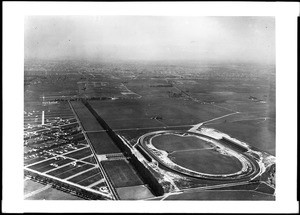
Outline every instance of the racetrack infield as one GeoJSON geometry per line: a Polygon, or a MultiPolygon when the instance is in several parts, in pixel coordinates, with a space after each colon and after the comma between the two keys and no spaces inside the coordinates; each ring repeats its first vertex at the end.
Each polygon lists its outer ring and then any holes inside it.
{"type": "Polygon", "coordinates": [[[165,200],[264,200],[262,201],[269,200],[275,200],[275,196],[262,193],[254,191],[230,191],[232,190],[226,191],[211,190],[209,191],[189,192],[176,195],[172,195],[166,198],[165,200]]]}
{"type": "Polygon", "coordinates": [[[164,134],[162,135],[156,136],[156,137],[152,139],[152,144],[158,149],[164,150],[165,151],[169,153],[183,150],[204,149],[213,147],[214,146],[210,143],[202,139],[198,138],[194,136],[181,136],[173,134],[164,134]]]}
{"type": "Polygon", "coordinates": [[[241,170],[242,165],[238,159],[234,157],[221,154],[213,149],[207,149],[193,150],[188,151],[177,151],[170,154],[168,156],[174,163],[185,168],[198,172],[208,174],[230,174],[235,173],[241,170]]]}
{"type": "Polygon", "coordinates": [[[167,167],[182,173],[197,177],[220,178],[236,177],[242,174],[245,176],[253,172],[250,170],[252,169],[251,164],[243,157],[240,158],[237,153],[231,150],[224,149],[223,147],[220,148],[219,144],[214,140],[209,140],[211,139],[200,135],[181,131],[161,131],[156,133],[150,133],[141,139],[143,147],[146,147],[146,150],[153,154],[155,158],[157,154],[158,161],[167,167]],[[247,168],[247,174],[245,175],[245,171],[247,168]]]}

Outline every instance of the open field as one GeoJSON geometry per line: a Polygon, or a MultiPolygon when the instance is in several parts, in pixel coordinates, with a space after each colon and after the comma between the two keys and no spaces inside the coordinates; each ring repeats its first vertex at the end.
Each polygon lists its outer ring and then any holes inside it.
{"type": "Polygon", "coordinates": [[[141,200],[154,197],[154,196],[147,187],[144,186],[146,185],[137,185],[139,186],[123,187],[117,188],[116,190],[121,200],[141,200]]]}
{"type": "Polygon", "coordinates": [[[75,196],[59,190],[55,189],[54,189],[50,187],[50,188],[47,189],[29,197],[24,200],[83,200],[82,198],[75,196]]]}
{"type": "Polygon", "coordinates": [[[194,136],[178,136],[174,134],[165,134],[156,137],[152,139],[152,143],[156,148],[161,149],[168,152],[169,153],[171,153],[184,150],[189,150],[191,151],[195,149],[203,149],[212,148],[214,145],[201,139],[194,136]]]}
{"type": "Polygon", "coordinates": [[[135,186],[144,184],[131,165],[127,162],[123,160],[115,160],[113,161],[103,161],[101,162],[106,172],[111,180],[115,188],[124,187],[135,186]]]}
{"type": "Polygon", "coordinates": [[[99,131],[103,130],[103,129],[96,119],[92,114],[85,106],[81,101],[71,102],[72,105],[85,131],[99,131]]]}
{"type": "Polygon", "coordinates": [[[82,182],[90,177],[95,176],[93,175],[97,175],[98,179],[99,181],[102,177],[103,178],[100,173],[100,170],[96,168],[94,168],[84,173],[78,175],[69,179],[68,180],[74,183],[76,183],[80,184],[80,182],[82,182]]]}
{"type": "Polygon", "coordinates": [[[83,180],[78,183],[79,184],[83,186],[88,186],[97,182],[101,180],[102,178],[103,180],[103,177],[101,173],[99,171],[98,173],[93,175],[89,177],[87,175],[86,179],[83,180]]]}
{"type": "Polygon", "coordinates": [[[79,162],[77,162],[76,166],[71,165],[71,164],[65,167],[51,171],[46,174],[51,175],[59,178],[62,179],[68,178],[83,171],[85,171],[94,167],[94,166],[86,164],[79,162]]]}
{"type": "Polygon", "coordinates": [[[36,190],[43,188],[45,185],[39,183],[31,180],[25,180],[24,183],[24,195],[26,195],[36,190]]]}
{"type": "Polygon", "coordinates": [[[102,154],[116,153],[120,153],[121,152],[120,149],[119,149],[108,135],[106,132],[87,132],[87,135],[93,146],[97,154],[101,155],[102,154]]]}
{"type": "Polygon", "coordinates": [[[90,155],[92,155],[92,151],[88,148],[83,148],[85,149],[81,149],[77,151],[65,154],[64,156],[72,158],[79,159],[86,157],[90,155]]]}
{"type": "Polygon", "coordinates": [[[126,100],[104,101],[99,102],[95,101],[89,102],[92,106],[101,117],[109,124],[112,129],[116,129],[139,128],[171,126],[191,125],[227,114],[232,113],[232,111],[209,105],[202,104],[192,101],[165,99],[151,99],[153,100],[143,99],[127,101],[126,100]]]}
{"type": "Polygon", "coordinates": [[[94,157],[92,156],[87,158],[86,158],[81,161],[84,161],[92,164],[96,164],[96,161],[94,157]]]}
{"type": "Polygon", "coordinates": [[[52,169],[57,168],[52,164],[58,165],[56,166],[61,166],[68,163],[71,163],[73,160],[66,158],[67,159],[60,158],[59,160],[55,160],[53,157],[52,159],[36,164],[30,166],[27,168],[32,169],[41,172],[45,172],[52,169]]]}
{"type": "Polygon", "coordinates": [[[223,123],[207,125],[210,127],[214,128],[223,132],[242,141],[244,141],[255,147],[259,149],[267,152],[275,156],[275,134],[274,121],[269,120],[265,120],[247,120],[232,122],[223,123]]]}
{"type": "Polygon", "coordinates": [[[211,174],[229,174],[234,173],[240,171],[242,166],[238,159],[234,157],[227,156],[223,155],[216,151],[211,149],[199,150],[192,150],[190,151],[177,151],[169,154],[169,158],[175,163],[181,166],[194,171],[199,172],[211,174]]]}

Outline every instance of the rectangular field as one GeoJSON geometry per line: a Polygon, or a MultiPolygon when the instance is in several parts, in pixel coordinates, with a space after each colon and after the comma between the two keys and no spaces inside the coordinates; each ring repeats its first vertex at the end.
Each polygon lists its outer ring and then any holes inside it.
{"type": "Polygon", "coordinates": [[[192,125],[234,112],[223,108],[209,104],[201,104],[195,101],[188,100],[164,99],[155,98],[155,99],[142,98],[138,100],[131,100],[99,101],[91,101],[90,104],[99,115],[100,117],[104,119],[109,126],[113,129],[128,129],[141,128],[162,127],[160,128],[171,126],[192,125]]]}
{"type": "Polygon", "coordinates": [[[65,165],[66,164],[72,162],[73,160],[67,158],[65,159],[55,160],[53,157],[52,159],[36,164],[33,165],[28,167],[30,169],[32,169],[41,172],[45,172],[55,168],[57,168],[56,165],[59,166],[65,165]]]}
{"type": "Polygon", "coordinates": [[[100,172],[96,174],[87,178],[84,180],[78,183],[79,184],[83,186],[88,186],[97,182],[101,180],[102,178],[103,180],[103,177],[101,173],[100,172]]]}
{"type": "Polygon", "coordinates": [[[124,160],[114,160],[112,161],[103,161],[101,162],[106,172],[111,180],[113,184],[116,188],[122,187],[135,186],[144,184],[136,172],[130,164],[124,160]]]}
{"type": "Polygon", "coordinates": [[[56,169],[52,171],[47,173],[47,174],[63,179],[67,178],[73,175],[77,174],[81,172],[89,169],[95,166],[87,164],[85,164],[81,162],[77,162],[77,165],[75,166],[70,164],[70,165],[57,169],[56,169]]]}
{"type": "Polygon", "coordinates": [[[93,115],[92,114],[86,107],[82,102],[78,101],[72,101],[71,103],[82,125],[85,131],[99,131],[104,130],[93,115]]]}
{"type": "Polygon", "coordinates": [[[83,148],[85,149],[81,149],[77,151],[66,154],[63,155],[71,158],[80,159],[86,157],[90,155],[92,155],[92,150],[91,152],[90,148],[83,148]]]}
{"type": "Polygon", "coordinates": [[[94,157],[95,156],[91,156],[91,157],[86,158],[81,161],[84,161],[92,164],[96,164],[97,163],[94,157]]]}
{"type": "Polygon", "coordinates": [[[101,155],[102,154],[116,153],[120,153],[121,152],[119,148],[117,147],[113,141],[106,132],[87,132],[88,137],[90,140],[97,154],[101,155]]]}
{"type": "Polygon", "coordinates": [[[149,198],[154,197],[154,196],[148,188],[144,185],[138,185],[140,186],[125,187],[121,187],[116,189],[117,192],[121,200],[123,199],[126,200],[140,200],[149,198]]]}
{"type": "Polygon", "coordinates": [[[81,174],[76,176],[69,179],[67,180],[72,182],[75,183],[79,183],[90,177],[100,173],[100,170],[98,168],[94,168],[90,170],[81,174]]]}
{"type": "Polygon", "coordinates": [[[68,178],[72,176],[81,172],[85,171],[94,167],[93,165],[85,164],[81,166],[73,169],[69,171],[63,173],[57,176],[58,177],[62,179],[68,178]]]}

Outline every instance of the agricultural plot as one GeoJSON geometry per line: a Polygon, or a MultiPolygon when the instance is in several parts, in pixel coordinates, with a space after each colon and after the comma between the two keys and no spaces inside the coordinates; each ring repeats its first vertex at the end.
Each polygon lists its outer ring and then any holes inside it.
{"type": "Polygon", "coordinates": [[[27,168],[38,171],[39,172],[45,172],[55,168],[59,166],[66,165],[64,164],[71,163],[73,160],[66,158],[57,158],[59,159],[52,158],[52,159],[36,164],[27,167],[27,168]]]}
{"type": "Polygon", "coordinates": [[[24,161],[24,165],[26,166],[37,162],[47,159],[41,156],[38,156],[40,157],[36,157],[31,159],[25,159],[24,161]]]}
{"type": "Polygon", "coordinates": [[[232,111],[209,105],[203,105],[193,101],[177,101],[169,99],[160,100],[158,99],[152,100],[140,99],[126,102],[121,100],[98,102],[94,101],[90,103],[95,110],[108,124],[113,129],[143,128],[176,126],[191,125],[225,115],[233,112],[232,111]]]}
{"type": "Polygon", "coordinates": [[[112,183],[116,188],[123,187],[135,186],[144,184],[143,182],[130,164],[124,160],[114,160],[112,161],[103,161],[101,162],[105,170],[112,182],[112,183]]]}
{"type": "Polygon", "coordinates": [[[115,144],[106,132],[87,132],[88,137],[94,148],[97,154],[101,155],[102,154],[116,153],[120,153],[121,152],[120,150],[115,144]]]}
{"type": "Polygon", "coordinates": [[[98,179],[97,181],[101,179],[102,178],[104,177],[100,174],[100,170],[98,168],[94,168],[90,170],[78,175],[73,177],[69,179],[68,180],[74,183],[80,184],[80,182],[82,182],[87,179],[96,175],[97,175],[98,179]]]}
{"type": "Polygon", "coordinates": [[[72,101],[71,103],[82,125],[85,131],[99,131],[103,130],[103,129],[96,119],[92,114],[85,106],[81,101],[72,101]]]}
{"type": "Polygon", "coordinates": [[[259,149],[267,152],[275,156],[275,133],[274,120],[266,119],[268,120],[261,119],[259,120],[245,120],[241,121],[225,122],[217,124],[211,124],[208,126],[214,128],[223,132],[242,141],[244,141],[255,147],[259,149]]]}
{"type": "Polygon", "coordinates": [[[98,182],[103,179],[103,177],[101,173],[100,172],[96,174],[95,174],[92,176],[88,177],[84,180],[79,182],[78,184],[82,185],[83,186],[89,186],[98,182]]]}
{"type": "Polygon", "coordinates": [[[47,173],[49,175],[57,177],[61,179],[63,179],[71,177],[71,176],[87,170],[95,166],[91,165],[90,165],[80,162],[76,162],[76,165],[70,164],[61,168],[56,169],[47,173]]]}
{"type": "Polygon", "coordinates": [[[97,163],[94,157],[92,156],[87,158],[86,158],[81,161],[84,161],[92,164],[96,164],[97,163]]]}
{"type": "Polygon", "coordinates": [[[63,155],[70,158],[78,159],[81,159],[86,157],[92,155],[92,151],[88,148],[83,148],[85,149],[81,149],[77,151],[65,154],[63,155]]]}

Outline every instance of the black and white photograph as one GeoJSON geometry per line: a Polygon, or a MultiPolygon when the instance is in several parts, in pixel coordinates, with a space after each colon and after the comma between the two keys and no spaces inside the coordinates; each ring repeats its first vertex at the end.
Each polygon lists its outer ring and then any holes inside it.
{"type": "MultiPolygon", "coordinates": [[[[21,32],[24,46],[22,64],[23,71],[15,71],[14,76],[22,76],[20,116],[22,139],[16,144],[21,152],[20,163],[22,194],[19,198],[30,204],[43,200],[44,205],[53,200],[81,205],[85,201],[96,203],[107,202],[178,202],[258,202],[275,203],[278,199],[277,169],[279,148],[283,146],[288,147],[290,141],[283,142],[278,133],[292,136],[288,130],[284,131],[278,129],[278,93],[278,66],[277,20],[276,15],[240,15],[152,14],[106,14],[86,14],[24,14],[21,32]]],[[[283,102],[289,107],[288,92],[283,102]]]]}

